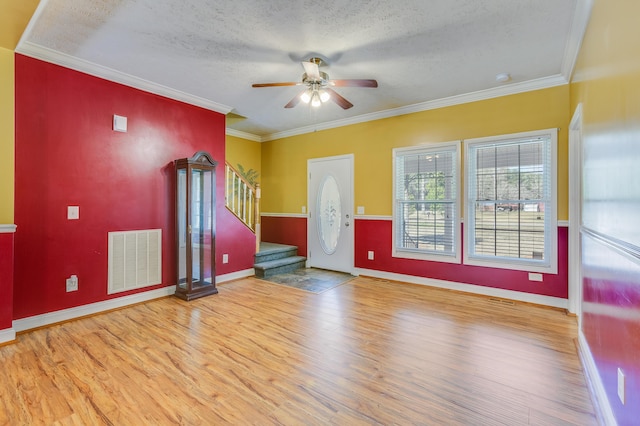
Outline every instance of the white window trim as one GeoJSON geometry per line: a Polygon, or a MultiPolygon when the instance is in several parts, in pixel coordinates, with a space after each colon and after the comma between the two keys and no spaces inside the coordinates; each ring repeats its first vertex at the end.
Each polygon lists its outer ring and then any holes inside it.
{"type": "Polygon", "coordinates": [[[392,257],[460,264],[462,259],[461,240],[461,225],[460,218],[461,206],[460,202],[461,186],[461,141],[454,141],[439,143],[426,143],[415,146],[393,149],[392,162],[393,179],[392,198],[393,211],[392,220],[392,257]],[[451,148],[455,148],[454,163],[456,174],[456,178],[455,182],[457,190],[455,196],[455,217],[453,221],[454,231],[454,254],[446,254],[428,253],[409,250],[398,249],[396,245],[396,229],[397,205],[395,197],[396,171],[396,159],[397,155],[405,155],[412,152],[438,151],[451,148]]]}
{"type": "Polygon", "coordinates": [[[557,236],[557,163],[558,152],[557,148],[558,128],[549,129],[488,137],[470,139],[464,141],[465,147],[465,190],[465,239],[464,264],[496,268],[553,274],[557,274],[558,267],[557,236]],[[496,257],[492,258],[476,256],[471,256],[470,252],[472,247],[473,235],[472,211],[474,203],[470,198],[469,191],[470,186],[469,181],[472,177],[469,172],[470,161],[469,156],[470,148],[474,146],[489,143],[509,142],[514,140],[542,136],[549,136],[551,145],[550,196],[551,206],[545,206],[545,212],[548,212],[548,223],[545,223],[545,230],[548,234],[545,257],[548,261],[527,260],[496,257]]]}

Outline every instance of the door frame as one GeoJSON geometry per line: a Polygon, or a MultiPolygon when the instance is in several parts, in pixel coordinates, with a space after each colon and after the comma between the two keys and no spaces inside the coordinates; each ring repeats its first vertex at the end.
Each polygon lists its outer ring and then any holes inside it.
{"type": "Polygon", "coordinates": [[[568,256],[568,309],[570,313],[577,315],[579,326],[581,325],[582,301],[582,263],[581,240],[582,218],[582,185],[583,157],[582,153],[583,141],[582,131],[583,123],[583,108],[581,102],[576,108],[569,126],[569,209],[568,256]]]}
{"type": "Polygon", "coordinates": [[[353,211],[354,209],[354,154],[346,154],[342,155],[333,156],[309,159],[307,161],[307,204],[308,208],[307,219],[307,259],[306,266],[310,268],[311,260],[310,262],[311,239],[316,237],[312,228],[310,215],[316,194],[311,194],[310,188],[311,172],[310,173],[311,164],[326,161],[340,160],[347,159],[350,164],[350,169],[348,187],[348,198],[350,202],[350,211],[345,212],[349,214],[351,224],[347,228],[346,232],[349,257],[349,270],[345,272],[353,274],[355,267],[355,259],[354,255],[355,247],[355,223],[353,211]]]}

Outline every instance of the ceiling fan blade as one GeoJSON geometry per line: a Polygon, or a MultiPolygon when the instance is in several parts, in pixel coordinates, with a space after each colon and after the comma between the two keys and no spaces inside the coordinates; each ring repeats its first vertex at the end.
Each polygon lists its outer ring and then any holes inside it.
{"type": "Polygon", "coordinates": [[[330,94],[332,100],[341,107],[346,110],[354,106],[352,104],[346,99],[333,90],[328,88],[323,89],[330,94]]]}
{"type": "Polygon", "coordinates": [[[256,88],[265,87],[274,87],[289,86],[293,86],[301,84],[302,83],[292,82],[281,82],[277,83],[260,83],[252,84],[252,87],[256,88]]]}
{"type": "Polygon", "coordinates": [[[378,87],[377,81],[372,79],[347,79],[345,80],[330,80],[329,84],[336,87],[367,87],[374,88],[378,87]]]}
{"type": "Polygon", "coordinates": [[[307,78],[311,80],[321,80],[319,69],[318,65],[316,63],[312,62],[302,62],[302,64],[305,70],[306,75],[307,73],[307,78]]]}
{"type": "Polygon", "coordinates": [[[301,94],[298,94],[287,103],[284,108],[292,108],[294,107],[300,102],[301,98],[300,99],[301,94]]]}

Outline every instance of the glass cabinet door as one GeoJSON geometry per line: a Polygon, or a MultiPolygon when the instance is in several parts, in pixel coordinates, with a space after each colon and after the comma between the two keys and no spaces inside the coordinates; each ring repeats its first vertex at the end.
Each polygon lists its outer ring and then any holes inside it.
{"type": "Polygon", "coordinates": [[[177,225],[177,265],[178,275],[177,286],[186,291],[187,279],[187,217],[186,213],[187,199],[187,193],[186,189],[187,183],[187,179],[186,169],[181,169],[177,171],[177,219],[176,217],[177,225]]]}

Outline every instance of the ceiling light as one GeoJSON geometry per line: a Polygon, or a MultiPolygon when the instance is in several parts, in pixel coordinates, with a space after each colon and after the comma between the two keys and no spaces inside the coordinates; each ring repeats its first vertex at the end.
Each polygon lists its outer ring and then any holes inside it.
{"type": "Polygon", "coordinates": [[[300,97],[303,102],[308,104],[310,102],[311,98],[311,93],[312,93],[311,89],[310,89],[306,91],[302,93],[302,94],[300,97]]]}
{"type": "Polygon", "coordinates": [[[323,103],[329,100],[330,98],[330,94],[325,90],[320,90],[319,93],[320,99],[323,103]]]}
{"type": "Polygon", "coordinates": [[[321,101],[320,96],[317,91],[314,91],[311,97],[311,106],[314,107],[318,107],[321,105],[321,101]]]}
{"type": "Polygon", "coordinates": [[[502,83],[509,81],[511,78],[511,77],[509,73],[500,73],[495,76],[497,82],[502,83]]]}

